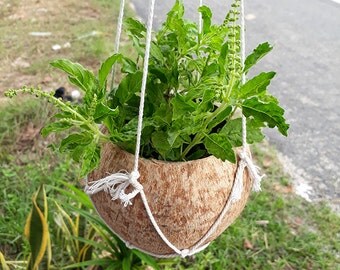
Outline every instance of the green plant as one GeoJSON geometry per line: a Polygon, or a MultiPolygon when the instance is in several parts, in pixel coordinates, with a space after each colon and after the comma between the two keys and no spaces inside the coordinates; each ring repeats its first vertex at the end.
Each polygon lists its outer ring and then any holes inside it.
{"type": "MultiPolygon", "coordinates": [[[[54,220],[57,230],[55,241],[56,246],[54,251],[61,255],[68,260],[64,260],[55,261],[55,264],[59,265],[63,265],[66,261],[70,264],[73,263],[80,263],[86,261],[91,260],[93,253],[93,246],[79,239],[85,239],[88,241],[95,241],[95,231],[91,225],[83,217],[78,214],[73,213],[69,213],[60,205],[62,204],[55,201],[57,211],[55,211],[54,216],[54,220]]],[[[77,207],[82,208],[82,206],[79,202],[77,207]]],[[[80,268],[73,268],[76,269],[82,269],[80,268]]]]}
{"type": "MultiPolygon", "coordinates": [[[[152,45],[147,86],[147,91],[142,139],[142,155],[147,158],[154,158],[172,161],[191,160],[213,155],[223,160],[236,161],[235,148],[241,146],[241,119],[238,114],[239,108],[247,118],[248,143],[260,142],[263,138],[261,128],[266,126],[272,128],[277,127],[280,133],[286,136],[289,125],[285,122],[284,111],[279,105],[278,100],[266,91],[275,72],[262,72],[242,85],[241,80],[242,74],[247,74],[252,67],[273,48],[267,43],[260,44],[247,58],[243,65],[240,58],[239,0],[235,0],[222,25],[215,25],[211,23],[212,12],[205,5],[199,9],[203,18],[203,31],[199,34],[197,25],[183,19],[184,8],[180,0],[176,2],[162,27],[155,35],[152,45]]],[[[68,60],[59,60],[52,62],[52,66],[61,69],[69,75],[69,81],[85,92],[83,104],[77,105],[65,103],[38,89],[25,87],[18,90],[10,90],[5,94],[11,98],[20,92],[28,93],[46,99],[62,111],[55,116],[56,121],[45,127],[42,131],[43,135],[70,129],[74,132],[62,140],[58,151],[68,151],[75,160],[82,163],[83,176],[96,168],[100,160],[100,145],[109,141],[132,153],[135,146],[135,141],[142,73],[140,63],[144,58],[145,37],[146,27],[138,21],[130,18],[126,20],[127,31],[138,54],[136,61],[117,53],[110,57],[102,64],[97,77],[89,70],[68,60]],[[106,85],[107,78],[113,64],[120,64],[123,77],[118,85],[107,94],[106,85]],[[97,124],[103,124],[106,130],[102,131],[97,124]]]]}
{"type": "Polygon", "coordinates": [[[59,206],[59,211],[68,221],[66,226],[72,228],[73,233],[62,234],[63,237],[70,240],[67,242],[75,243],[80,246],[83,246],[82,250],[92,250],[92,255],[78,262],[70,259],[67,265],[62,266],[62,269],[81,269],[90,266],[101,267],[108,270],[121,269],[125,270],[134,269],[145,269],[144,265],[151,265],[155,270],[159,268],[155,260],[151,257],[136,250],[129,250],[126,246],[97,215],[93,215],[94,208],[88,196],[82,191],[70,184],[62,182],[64,188],[55,188],[62,194],[62,198],[70,198],[73,203],[67,203],[63,202],[63,207],[59,206]],[[81,219],[85,221],[88,233],[82,236],[77,233],[79,227],[74,225],[78,222],[71,222],[72,216],[77,220],[81,219]]]}
{"type": "Polygon", "coordinates": [[[86,194],[74,186],[65,182],[61,182],[59,187],[48,187],[49,191],[53,190],[57,193],[61,193],[60,199],[47,199],[44,186],[40,186],[38,191],[34,195],[32,200],[33,206],[31,211],[27,218],[24,234],[28,240],[29,251],[27,260],[21,261],[17,260],[13,261],[6,261],[2,253],[0,251],[0,264],[3,269],[11,269],[12,266],[18,269],[36,270],[41,269],[86,269],[91,266],[91,269],[123,270],[138,269],[145,269],[146,264],[152,266],[155,270],[159,268],[155,260],[149,256],[138,251],[128,249],[125,245],[98,216],[93,214],[94,210],[90,200],[86,194]],[[48,225],[48,216],[53,210],[55,223],[51,226],[48,225]],[[48,205],[51,201],[57,207],[51,210],[48,205]],[[69,203],[67,198],[69,198],[73,201],[69,203]]]}
{"type": "Polygon", "coordinates": [[[7,262],[6,261],[2,253],[0,251],[0,264],[2,267],[2,269],[7,270],[9,270],[10,269],[7,262]]]}
{"type": "Polygon", "coordinates": [[[28,259],[27,266],[27,270],[35,270],[42,269],[39,265],[43,264],[43,269],[50,269],[51,255],[51,246],[49,230],[48,225],[48,210],[47,199],[45,191],[43,186],[40,186],[39,190],[35,194],[32,199],[33,205],[32,209],[27,219],[24,232],[25,235],[28,240],[30,248],[30,255],[28,259]]]}

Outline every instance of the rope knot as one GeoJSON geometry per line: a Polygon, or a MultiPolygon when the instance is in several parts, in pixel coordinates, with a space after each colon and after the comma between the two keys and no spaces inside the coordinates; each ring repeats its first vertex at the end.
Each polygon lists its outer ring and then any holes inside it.
{"type": "Polygon", "coordinates": [[[132,171],[129,176],[129,182],[136,190],[140,191],[144,188],[143,187],[139,182],[138,180],[140,176],[140,175],[138,171],[132,171]]]}
{"type": "Polygon", "coordinates": [[[190,250],[188,249],[183,249],[180,254],[182,258],[184,258],[188,256],[189,256],[190,252],[190,250]]]}
{"type": "Polygon", "coordinates": [[[122,203],[123,203],[125,207],[132,204],[131,200],[138,194],[143,190],[143,186],[138,182],[140,175],[138,171],[133,171],[129,174],[126,172],[121,172],[115,173],[104,178],[99,180],[88,183],[85,188],[85,192],[90,195],[93,195],[101,191],[108,192],[111,196],[112,200],[120,199],[122,203]],[[133,186],[133,190],[129,193],[125,192],[129,185],[133,186]]]}
{"type": "Polygon", "coordinates": [[[133,204],[132,203],[131,200],[138,194],[143,190],[143,186],[140,184],[138,180],[140,176],[139,172],[134,170],[128,176],[128,180],[124,188],[120,190],[119,197],[119,198],[122,202],[124,205],[124,207],[126,207],[133,204]],[[125,192],[126,188],[130,185],[135,189],[133,191],[127,194],[125,192]]]}
{"type": "Polygon", "coordinates": [[[240,159],[246,161],[247,157],[248,157],[246,152],[245,151],[241,151],[239,154],[240,159]]]}

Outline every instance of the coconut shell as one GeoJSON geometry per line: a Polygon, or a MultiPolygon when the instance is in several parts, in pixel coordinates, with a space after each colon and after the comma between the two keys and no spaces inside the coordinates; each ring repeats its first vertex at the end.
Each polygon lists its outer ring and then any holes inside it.
{"type": "MultiPolygon", "coordinates": [[[[210,156],[206,158],[187,162],[165,162],[156,160],[140,159],[139,164],[140,177],[139,182],[143,185],[145,194],[154,217],[165,236],[179,249],[189,249],[202,238],[217,219],[229,198],[236,174],[237,165],[210,156]]],[[[131,205],[125,208],[119,200],[113,201],[108,193],[103,191],[91,196],[93,202],[99,214],[109,227],[124,241],[146,252],[160,256],[174,254],[173,250],[166,245],[155,230],[147,215],[142,201],[139,194],[134,198],[131,205]]],[[[102,150],[100,167],[89,175],[89,181],[95,181],[105,177],[112,173],[124,170],[131,172],[133,168],[134,159],[133,155],[111,144],[106,144],[102,150]]],[[[243,180],[244,188],[241,200],[233,204],[218,228],[205,243],[210,242],[220,235],[239,215],[244,208],[251,190],[252,183],[246,169],[243,180]]]]}

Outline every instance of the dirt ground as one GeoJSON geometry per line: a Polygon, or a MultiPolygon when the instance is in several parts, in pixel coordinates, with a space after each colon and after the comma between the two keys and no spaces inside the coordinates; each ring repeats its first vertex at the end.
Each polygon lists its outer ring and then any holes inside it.
{"type": "Polygon", "coordinates": [[[48,63],[57,58],[67,58],[80,63],[93,69],[97,69],[100,62],[111,53],[113,46],[115,23],[118,6],[115,1],[105,0],[61,0],[57,1],[47,0],[0,0],[0,107],[3,92],[9,88],[16,88],[26,85],[40,85],[43,89],[52,90],[60,86],[68,86],[66,76],[52,69],[48,63]]]}

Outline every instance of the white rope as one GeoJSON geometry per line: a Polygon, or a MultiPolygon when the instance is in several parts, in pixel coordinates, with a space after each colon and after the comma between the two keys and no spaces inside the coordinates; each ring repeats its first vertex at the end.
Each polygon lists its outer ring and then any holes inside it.
{"type": "MultiPolygon", "coordinates": [[[[243,173],[246,166],[253,181],[253,191],[261,191],[261,182],[264,175],[262,176],[259,175],[259,168],[255,166],[252,160],[248,155],[247,151],[248,147],[247,140],[247,127],[246,125],[247,121],[246,117],[242,113],[242,151],[239,156],[240,156],[241,161],[240,161],[235,181],[237,182],[237,186],[241,187],[243,185],[241,184],[243,177],[243,173]]],[[[241,31],[241,62],[243,66],[246,58],[245,39],[245,15],[244,0],[241,0],[240,3],[241,31]]],[[[242,75],[242,84],[246,84],[246,75],[244,72],[242,75]]],[[[238,190],[239,193],[234,194],[235,198],[240,197],[243,190],[238,190]]]]}
{"type": "MultiPolygon", "coordinates": [[[[124,12],[125,4],[125,0],[121,0],[120,5],[120,9],[119,14],[116,31],[115,43],[114,52],[115,54],[119,53],[120,47],[121,36],[123,25],[124,12]]],[[[116,72],[116,67],[117,67],[116,63],[115,63],[112,68],[111,88],[110,88],[112,91],[114,83],[114,79],[116,72]]]]}
{"type": "MultiPolygon", "coordinates": [[[[199,34],[203,33],[202,32],[203,24],[202,13],[199,12],[199,34]]],[[[202,7],[203,5],[203,0],[198,0],[200,1],[199,3],[199,7],[202,7]]]]}
{"type": "Polygon", "coordinates": [[[186,254],[188,253],[187,250],[183,251],[179,250],[176,246],[171,243],[163,233],[159,227],[154,217],[150,208],[146,197],[144,192],[142,191],[140,194],[145,207],[147,213],[149,218],[155,229],[161,238],[170,248],[183,257],[187,256],[186,254]]]}
{"type": "Polygon", "coordinates": [[[146,45],[144,62],[142,82],[140,97],[139,114],[138,119],[137,134],[137,138],[135,152],[134,171],[138,171],[139,159],[141,141],[142,129],[144,109],[145,95],[147,80],[148,73],[148,69],[150,53],[152,37],[152,31],[154,12],[155,0],[150,0],[149,15],[148,19],[147,28],[146,45]]]}

